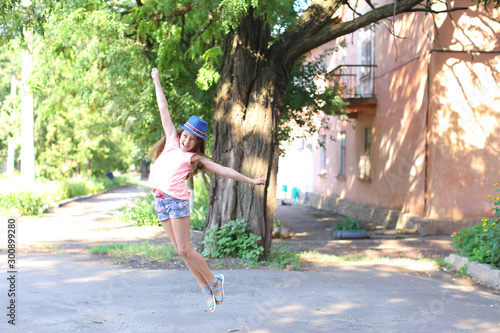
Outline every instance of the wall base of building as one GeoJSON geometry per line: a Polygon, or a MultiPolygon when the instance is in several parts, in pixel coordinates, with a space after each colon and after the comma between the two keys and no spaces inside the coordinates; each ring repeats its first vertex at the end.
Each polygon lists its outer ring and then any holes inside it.
{"type": "Polygon", "coordinates": [[[317,193],[311,193],[309,203],[313,207],[320,209],[332,211],[339,214],[353,217],[357,217],[362,221],[369,221],[381,226],[385,229],[392,230],[407,230],[418,234],[422,236],[435,235],[450,235],[455,232],[468,226],[474,225],[480,222],[480,219],[463,219],[459,220],[443,219],[431,219],[421,216],[387,208],[384,208],[340,198],[335,196],[328,196],[317,193]]]}

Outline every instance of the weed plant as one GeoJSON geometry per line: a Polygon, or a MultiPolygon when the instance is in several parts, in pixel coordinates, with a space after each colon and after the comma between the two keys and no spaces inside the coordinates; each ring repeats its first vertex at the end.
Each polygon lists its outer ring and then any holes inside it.
{"type": "Polygon", "coordinates": [[[349,216],[345,216],[343,221],[337,223],[332,225],[330,229],[330,232],[342,231],[355,230],[364,230],[364,229],[360,224],[359,217],[353,218],[349,216]]]}
{"type": "MultiPolygon", "coordinates": [[[[461,230],[452,236],[452,245],[460,255],[467,257],[470,261],[476,261],[494,266],[500,269],[500,199],[497,195],[491,202],[494,206],[493,211],[493,216],[488,218],[483,218],[480,223],[461,230]]],[[[497,182],[494,186],[498,186],[497,182]]],[[[490,194],[487,198],[491,198],[490,194]]]]}
{"type": "Polygon", "coordinates": [[[291,251],[287,246],[288,244],[285,242],[277,242],[275,246],[271,248],[268,260],[268,266],[272,268],[279,269],[283,269],[287,265],[294,266],[295,270],[299,270],[301,266],[300,263],[300,254],[291,251]]]}

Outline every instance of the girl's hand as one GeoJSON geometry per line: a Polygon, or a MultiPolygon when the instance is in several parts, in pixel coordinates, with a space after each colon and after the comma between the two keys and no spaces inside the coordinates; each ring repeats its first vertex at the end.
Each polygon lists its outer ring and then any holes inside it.
{"type": "Polygon", "coordinates": [[[252,185],[265,185],[266,180],[265,182],[265,180],[261,178],[256,178],[258,179],[252,179],[252,185]]]}
{"type": "Polygon", "coordinates": [[[152,77],[154,81],[159,80],[159,73],[157,69],[155,68],[153,68],[151,74],[152,77]]]}

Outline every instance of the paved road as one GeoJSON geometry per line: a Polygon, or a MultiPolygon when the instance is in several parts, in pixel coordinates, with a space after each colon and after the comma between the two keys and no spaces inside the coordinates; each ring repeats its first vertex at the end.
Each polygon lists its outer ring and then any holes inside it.
{"type": "MultiPolygon", "coordinates": [[[[212,313],[205,306],[203,297],[190,273],[185,270],[149,270],[105,263],[84,251],[76,251],[79,247],[75,245],[75,253],[18,253],[14,287],[16,293],[15,326],[8,324],[10,276],[6,269],[7,256],[6,252],[0,253],[4,277],[0,279],[0,300],[3,311],[0,322],[0,332],[329,332],[500,332],[500,296],[471,286],[462,286],[438,279],[416,277],[387,266],[356,264],[335,264],[329,272],[298,272],[267,270],[220,270],[226,277],[226,301],[212,313]]],[[[73,215],[67,213],[66,221],[71,217],[73,230],[64,227],[62,208],[52,217],[21,220],[18,225],[20,237],[35,242],[54,234],[65,237],[77,243],[84,242],[89,228],[95,231],[98,242],[112,233],[113,223],[105,222],[106,209],[102,208],[103,219],[87,213],[99,208],[86,200],[73,204],[73,211],[86,207],[73,215]],[[102,229],[96,229],[100,222],[102,229]]],[[[88,200],[99,200],[103,207],[117,205],[137,193],[120,190],[88,200]]],[[[121,234],[116,240],[127,240],[124,230],[134,230],[128,237],[132,240],[161,237],[154,228],[142,233],[122,225],[116,225],[121,234]]],[[[5,218],[0,226],[6,230],[5,218]]]]}

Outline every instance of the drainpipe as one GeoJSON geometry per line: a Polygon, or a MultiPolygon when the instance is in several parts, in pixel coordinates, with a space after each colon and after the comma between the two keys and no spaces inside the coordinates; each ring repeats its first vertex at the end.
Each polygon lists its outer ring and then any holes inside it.
{"type": "Polygon", "coordinates": [[[432,52],[429,52],[427,60],[427,101],[425,117],[425,126],[424,161],[424,213],[424,217],[429,217],[429,211],[428,188],[429,178],[429,151],[430,129],[430,119],[429,115],[430,111],[431,89],[430,66],[432,52]]]}

